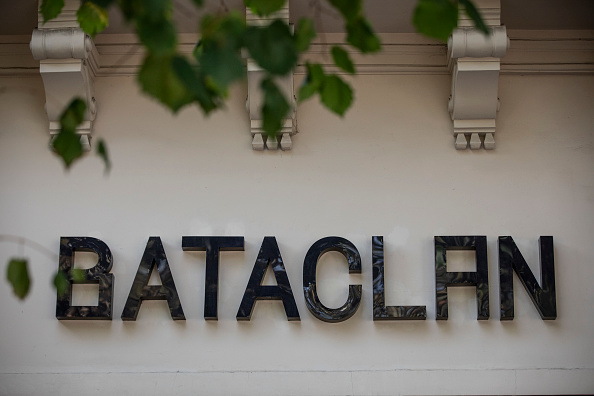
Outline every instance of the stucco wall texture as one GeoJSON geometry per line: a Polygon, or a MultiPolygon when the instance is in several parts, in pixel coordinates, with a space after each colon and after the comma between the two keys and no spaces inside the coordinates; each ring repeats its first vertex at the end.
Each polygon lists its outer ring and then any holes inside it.
{"type": "MultiPolygon", "coordinates": [[[[99,77],[95,82],[98,111],[94,137],[106,139],[114,167],[107,176],[98,157],[90,156],[66,171],[49,149],[43,87],[40,77],[0,78],[0,234],[22,235],[50,249],[55,257],[24,247],[33,276],[32,292],[22,303],[13,296],[7,281],[0,281],[0,395],[58,394],[63,395],[121,394],[248,395],[542,394],[594,392],[594,305],[592,236],[594,232],[594,80],[593,76],[501,75],[495,151],[455,151],[447,105],[451,77],[435,75],[362,75],[352,79],[356,97],[354,105],[343,119],[325,111],[315,98],[298,106],[299,133],[290,152],[252,151],[243,85],[235,88],[226,109],[205,119],[194,107],[173,115],[140,93],[133,77],[99,77]],[[55,294],[50,281],[57,267],[60,236],[93,236],[107,243],[114,256],[115,293],[113,321],[58,321],[55,317],[55,294]],[[474,287],[450,288],[450,320],[436,322],[433,237],[437,235],[487,235],[492,318],[477,322],[474,287]],[[497,236],[511,235],[539,280],[538,239],[542,234],[554,236],[558,319],[543,321],[515,276],[515,320],[500,322],[497,236]],[[307,250],[317,239],[333,235],[345,237],[355,244],[362,256],[363,273],[350,275],[340,253],[327,253],[319,263],[318,284],[321,301],[332,308],[344,304],[349,284],[363,284],[362,305],[352,318],[339,324],[322,323],[307,311],[302,290],[302,265],[307,250]],[[164,301],[144,301],[136,322],[122,322],[120,316],[149,236],[161,236],[187,320],[173,322],[164,301]],[[239,322],[234,319],[264,235],[277,239],[301,317],[300,322],[288,322],[279,301],[257,301],[251,321],[239,322]],[[203,320],[205,253],[181,251],[182,235],[244,235],[245,251],[221,253],[218,321],[203,320]],[[387,305],[427,305],[427,321],[373,322],[372,315],[371,236],[385,236],[387,305]]],[[[449,262],[454,270],[473,270],[472,256],[454,252],[449,262]]],[[[20,254],[19,245],[2,242],[0,263],[20,254]]],[[[93,300],[93,288],[78,287],[75,297],[81,305],[93,300]]],[[[92,266],[93,254],[80,254],[77,264],[92,266]]]]}

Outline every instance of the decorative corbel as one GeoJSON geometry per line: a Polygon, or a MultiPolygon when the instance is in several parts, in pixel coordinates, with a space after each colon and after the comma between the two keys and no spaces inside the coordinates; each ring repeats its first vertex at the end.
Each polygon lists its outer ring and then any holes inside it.
{"type": "Polygon", "coordinates": [[[505,54],[510,45],[505,26],[500,26],[499,12],[500,8],[498,0],[484,0],[477,4],[481,10],[483,17],[489,28],[490,34],[486,35],[471,26],[468,20],[461,19],[461,26],[453,32],[448,41],[448,66],[452,74],[452,85],[448,108],[453,121],[455,144],[456,149],[465,149],[469,146],[474,150],[483,147],[488,150],[495,149],[495,121],[497,112],[499,108],[498,89],[498,81],[500,70],[500,60],[505,54]]]}
{"type": "Polygon", "coordinates": [[[74,97],[80,97],[86,100],[87,106],[83,122],[77,129],[77,133],[81,135],[81,141],[84,150],[90,150],[91,138],[96,111],[96,106],[93,88],[93,81],[97,67],[97,53],[93,40],[80,29],[76,20],[75,14],[79,4],[78,0],[67,0],[62,13],[55,19],[44,25],[40,15],[39,27],[33,31],[30,47],[34,58],[40,61],[40,73],[45,87],[46,101],[45,106],[49,121],[49,131],[52,141],[60,130],[59,118],[62,112],[74,97]]]}
{"type": "MultiPolygon", "coordinates": [[[[274,151],[280,147],[283,151],[292,149],[292,141],[291,136],[297,133],[296,106],[296,100],[294,92],[293,79],[292,74],[282,78],[276,78],[275,81],[288,100],[291,107],[289,118],[283,119],[281,131],[275,136],[267,137],[262,128],[261,107],[263,100],[263,95],[260,85],[264,75],[263,70],[251,59],[247,59],[248,96],[246,103],[246,107],[250,117],[250,132],[252,136],[252,148],[255,150],[263,150],[267,148],[274,151]]],[[[262,17],[252,13],[248,7],[246,10],[246,21],[248,25],[256,25],[260,26],[269,24],[275,19],[281,19],[288,23],[289,19],[289,6],[287,5],[273,15],[262,17]]]]}

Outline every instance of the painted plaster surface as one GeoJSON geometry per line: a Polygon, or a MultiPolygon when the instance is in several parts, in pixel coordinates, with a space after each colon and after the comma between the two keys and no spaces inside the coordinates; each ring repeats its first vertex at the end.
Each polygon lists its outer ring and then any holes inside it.
{"type": "MultiPolygon", "coordinates": [[[[353,80],[357,101],[343,120],[327,112],[314,100],[299,106],[299,134],[294,137],[291,152],[256,152],[251,149],[243,86],[233,90],[227,110],[204,119],[196,109],[187,109],[174,116],[139,93],[133,77],[99,77],[94,84],[99,105],[94,134],[107,140],[114,168],[107,177],[98,158],[86,159],[67,172],[48,150],[43,86],[40,78],[0,78],[0,234],[23,235],[56,252],[53,258],[25,248],[33,275],[33,293],[23,302],[16,301],[5,281],[0,282],[0,395],[172,394],[247,395],[541,394],[594,392],[594,305],[592,236],[594,232],[594,78],[586,76],[500,76],[497,149],[490,151],[455,151],[447,105],[449,76],[359,76],[353,80]],[[113,321],[58,321],[55,317],[56,297],[49,280],[57,268],[61,236],[91,236],[108,244],[113,257],[114,291],[113,321]],[[538,236],[554,235],[557,320],[544,322],[514,274],[514,321],[499,321],[497,238],[510,234],[530,267],[538,275],[538,236]],[[475,287],[449,287],[447,321],[436,321],[434,236],[483,235],[487,238],[490,319],[478,321],[475,287]],[[321,322],[308,311],[301,287],[305,254],[315,241],[334,234],[353,242],[361,256],[361,274],[349,273],[343,254],[328,251],[318,262],[316,289],[321,303],[335,309],[347,300],[349,284],[362,285],[361,305],[351,319],[338,323],[321,322]],[[186,320],[172,321],[167,302],[144,300],[135,321],[123,322],[121,316],[149,237],[160,236],[186,320]],[[264,236],[275,236],[302,320],[288,321],[281,300],[257,300],[249,322],[235,320],[264,236]],[[220,252],[217,322],[204,320],[205,251],[182,251],[182,236],[245,236],[245,250],[220,252]],[[426,306],[426,321],[373,321],[372,236],[384,236],[384,285],[386,306],[426,306]]],[[[448,271],[474,271],[473,252],[448,252],[448,271]]],[[[19,253],[19,246],[1,243],[0,263],[19,253]]],[[[74,290],[73,298],[84,306],[94,299],[90,289],[74,290]]],[[[90,267],[95,264],[91,253],[78,255],[74,266],[90,267]]]]}

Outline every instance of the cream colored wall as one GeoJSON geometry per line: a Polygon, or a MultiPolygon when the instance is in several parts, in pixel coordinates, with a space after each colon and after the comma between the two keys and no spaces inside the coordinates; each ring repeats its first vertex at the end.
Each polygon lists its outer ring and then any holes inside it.
{"type": "MultiPolygon", "coordinates": [[[[16,301],[5,281],[0,282],[0,395],[58,394],[173,394],[244,395],[485,394],[588,393],[594,391],[594,306],[592,236],[594,232],[594,78],[585,76],[501,76],[496,151],[455,151],[446,105],[450,87],[449,76],[403,76],[360,76],[355,79],[356,103],[343,120],[331,115],[314,100],[299,106],[299,133],[290,152],[252,152],[241,86],[234,91],[227,109],[205,120],[195,108],[173,115],[139,94],[133,77],[99,77],[95,84],[99,109],[95,136],[107,139],[114,168],[107,177],[98,158],[85,159],[66,172],[48,149],[41,78],[0,78],[0,234],[24,235],[50,249],[56,257],[47,257],[25,247],[34,277],[32,294],[23,302],[16,301]],[[49,280],[57,268],[59,236],[94,236],[106,242],[114,255],[115,294],[113,322],[55,320],[55,296],[49,280]],[[473,287],[450,290],[450,320],[435,321],[433,235],[487,235],[492,319],[477,322],[473,287]],[[511,234],[534,271],[538,272],[538,236],[554,235],[558,320],[543,322],[516,278],[516,316],[513,322],[499,322],[498,304],[497,236],[511,234]],[[318,272],[321,300],[329,306],[343,305],[347,283],[363,284],[363,300],[357,315],[339,325],[320,322],[307,311],[301,290],[303,257],[313,242],[327,235],[344,236],[356,245],[363,259],[363,274],[349,275],[338,253],[325,255],[318,272]],[[119,319],[149,235],[162,238],[187,320],[173,323],[164,302],[145,302],[135,323],[119,319]],[[264,235],[277,238],[301,316],[301,322],[287,322],[280,302],[257,302],[251,322],[236,322],[235,316],[264,235]],[[245,235],[245,252],[222,252],[218,323],[203,320],[204,253],[181,252],[181,235],[245,235]],[[389,305],[427,305],[428,320],[420,322],[372,322],[371,238],[383,234],[386,245],[386,286],[389,305]]],[[[0,262],[20,253],[17,244],[1,243],[0,262]]],[[[469,265],[467,254],[457,258],[469,265]]]]}

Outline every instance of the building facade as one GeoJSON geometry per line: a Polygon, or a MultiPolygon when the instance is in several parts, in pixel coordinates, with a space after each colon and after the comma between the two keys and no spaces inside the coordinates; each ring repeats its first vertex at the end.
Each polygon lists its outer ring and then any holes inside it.
{"type": "MultiPolygon", "coordinates": [[[[113,168],[105,175],[101,161],[91,154],[67,171],[48,147],[51,130],[51,100],[74,80],[53,82],[43,73],[61,63],[35,59],[29,48],[32,36],[16,29],[0,34],[0,234],[25,237],[45,247],[48,253],[3,240],[0,255],[3,264],[12,256],[27,256],[33,278],[32,291],[24,301],[16,300],[7,282],[0,282],[0,395],[61,394],[203,394],[207,395],[586,394],[594,392],[594,306],[592,237],[594,230],[594,30],[583,23],[584,13],[593,11],[587,1],[575,2],[574,17],[562,25],[555,17],[570,11],[552,9],[543,1],[541,25],[496,1],[488,8],[498,10],[506,28],[503,53],[455,57],[448,46],[419,36],[406,25],[391,26],[381,18],[383,2],[372,2],[368,11],[376,20],[385,51],[367,58],[353,53],[360,74],[347,78],[355,90],[355,103],[342,119],[330,113],[314,99],[298,105],[289,147],[255,147],[254,119],[246,108],[250,77],[233,88],[225,109],[205,118],[197,108],[188,108],[175,115],[141,93],[134,76],[142,56],[129,32],[115,25],[96,37],[77,75],[96,100],[96,114],[89,129],[91,147],[98,137],[107,141],[113,168]],[[106,243],[113,258],[113,320],[56,320],[56,296],[50,280],[58,267],[61,237],[93,237],[106,243]],[[490,317],[477,320],[477,286],[448,287],[449,318],[441,321],[436,296],[436,236],[485,236],[490,317]],[[538,239],[553,236],[556,319],[544,321],[517,274],[513,274],[514,320],[501,320],[500,238],[510,235],[537,281],[542,285],[538,239]],[[121,318],[148,242],[152,236],[159,236],[186,320],[173,320],[166,301],[143,301],[135,321],[121,318]],[[301,320],[288,320],[281,300],[258,300],[248,321],[236,317],[266,236],[274,236],[301,320]],[[361,259],[360,271],[349,271],[345,256],[336,250],[323,254],[317,262],[317,293],[322,305],[338,309],[349,299],[349,285],[361,285],[361,301],[353,315],[337,324],[324,322],[309,310],[304,285],[304,262],[312,245],[327,236],[343,237],[355,246],[361,259]],[[206,252],[181,248],[184,236],[243,236],[244,249],[219,252],[218,320],[205,320],[206,252]],[[374,236],[383,236],[385,306],[426,306],[422,320],[374,320],[374,236]],[[487,107],[494,117],[464,116],[487,107]]],[[[477,250],[447,250],[447,272],[478,272],[477,250]]],[[[311,59],[327,60],[327,43],[344,41],[344,35],[330,26],[306,56],[311,59]]],[[[72,306],[96,306],[98,285],[75,285],[72,306]]],[[[92,252],[78,252],[75,267],[93,267],[98,259],[92,252]]],[[[190,50],[196,35],[182,30],[180,41],[190,50]]],[[[278,281],[270,266],[262,284],[274,287],[278,281]]],[[[294,77],[295,88],[302,83],[304,70],[299,66],[294,77]]],[[[304,11],[291,4],[291,20],[304,11]]],[[[149,284],[160,284],[156,270],[149,284]]]]}

